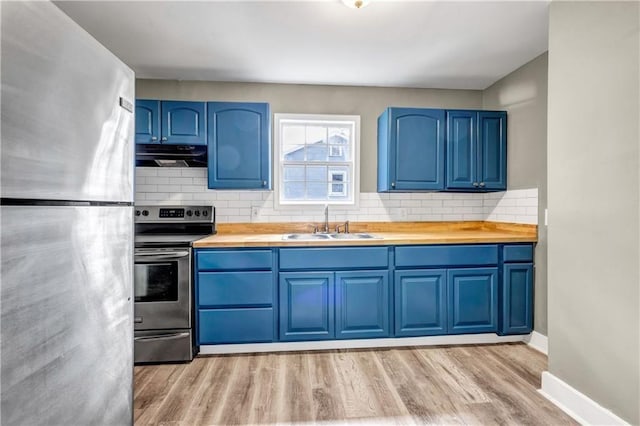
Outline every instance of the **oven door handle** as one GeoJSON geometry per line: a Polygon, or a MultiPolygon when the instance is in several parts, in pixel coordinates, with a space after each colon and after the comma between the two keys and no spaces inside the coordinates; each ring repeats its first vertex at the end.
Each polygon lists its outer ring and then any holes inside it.
{"type": "Polygon", "coordinates": [[[170,340],[177,339],[189,336],[189,332],[179,332],[177,333],[165,334],[161,334],[146,336],[135,337],[134,340],[139,342],[141,341],[164,340],[170,340]]]}
{"type": "Polygon", "coordinates": [[[189,256],[189,251],[174,251],[172,252],[158,252],[140,253],[136,253],[135,256],[136,262],[137,260],[144,261],[159,261],[164,260],[177,259],[189,256]]]}

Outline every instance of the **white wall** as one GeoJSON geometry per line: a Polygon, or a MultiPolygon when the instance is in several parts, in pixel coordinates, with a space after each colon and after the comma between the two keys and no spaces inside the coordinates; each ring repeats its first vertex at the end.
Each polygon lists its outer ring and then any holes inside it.
{"type": "Polygon", "coordinates": [[[535,251],[534,330],[547,336],[547,229],[544,222],[544,211],[547,207],[547,102],[548,54],[544,53],[503,78],[483,91],[483,108],[488,109],[506,110],[508,114],[508,189],[538,188],[539,199],[538,208],[538,240],[535,251]]]}
{"type": "Polygon", "coordinates": [[[640,83],[640,4],[636,2],[572,2],[552,1],[550,7],[548,120],[548,280],[549,372],[632,424],[640,424],[640,83]]]}

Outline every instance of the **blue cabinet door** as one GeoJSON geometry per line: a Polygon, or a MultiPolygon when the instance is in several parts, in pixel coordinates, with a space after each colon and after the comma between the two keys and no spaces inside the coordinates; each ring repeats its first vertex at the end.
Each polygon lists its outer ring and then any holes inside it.
{"type": "Polygon", "coordinates": [[[271,189],[271,166],[270,120],[269,105],[264,103],[209,102],[208,107],[208,123],[209,127],[208,148],[208,187],[212,189],[271,189]]]}
{"type": "Polygon", "coordinates": [[[444,133],[445,115],[444,110],[436,109],[408,108],[390,108],[379,118],[379,162],[380,174],[386,181],[379,181],[379,191],[386,191],[398,190],[403,191],[438,190],[444,189],[445,180],[444,176],[445,156],[444,133]]]}
{"type": "Polygon", "coordinates": [[[154,100],[147,100],[137,99],[135,105],[135,143],[142,144],[160,144],[160,101],[154,100]]]}
{"type": "Polygon", "coordinates": [[[527,334],[532,331],[533,315],[533,264],[529,263],[515,264],[505,264],[503,267],[503,279],[501,297],[501,309],[500,334],[527,334]]]}
{"type": "Polygon", "coordinates": [[[161,119],[162,135],[161,141],[168,144],[201,145],[206,145],[206,104],[202,102],[174,101],[162,101],[161,105],[162,115],[161,119]]]}
{"type": "Polygon", "coordinates": [[[337,339],[370,338],[389,337],[389,288],[388,271],[384,271],[371,271],[337,272],[335,278],[335,326],[337,339]]]}
{"type": "Polygon", "coordinates": [[[281,273],[279,278],[280,300],[280,341],[319,340],[333,339],[335,335],[334,328],[334,274],[330,272],[306,272],[302,273],[281,273]]]}
{"type": "Polygon", "coordinates": [[[498,309],[498,268],[466,268],[464,269],[451,269],[447,270],[448,311],[448,328],[449,334],[456,334],[490,332],[497,332],[498,309]]]}
{"type": "Polygon", "coordinates": [[[446,187],[452,189],[472,189],[480,187],[477,179],[478,173],[478,148],[476,135],[477,127],[477,113],[474,111],[454,111],[447,111],[447,172],[446,187]]]}
{"type": "Polygon", "coordinates": [[[396,271],[394,281],[395,303],[395,336],[400,337],[445,334],[447,330],[446,319],[446,270],[442,269],[427,270],[396,271]]]}
{"type": "Polygon", "coordinates": [[[506,180],[506,168],[507,146],[506,142],[507,120],[506,112],[478,112],[478,140],[479,158],[478,171],[479,169],[478,179],[481,189],[492,190],[506,190],[507,185],[506,180]]]}

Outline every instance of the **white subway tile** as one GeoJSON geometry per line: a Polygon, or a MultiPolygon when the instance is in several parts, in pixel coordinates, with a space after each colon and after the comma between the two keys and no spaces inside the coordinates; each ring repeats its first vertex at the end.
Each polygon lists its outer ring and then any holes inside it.
{"type": "Polygon", "coordinates": [[[527,207],[526,210],[526,215],[535,216],[539,215],[538,214],[538,207],[536,206],[534,207],[527,207]]]}
{"type": "Polygon", "coordinates": [[[148,185],[144,184],[142,185],[136,185],[136,188],[135,188],[137,192],[158,192],[158,190],[157,185],[148,185]]]}
{"type": "Polygon", "coordinates": [[[250,191],[252,192],[243,192],[239,193],[239,199],[242,200],[263,200],[262,195],[260,192],[254,191],[250,191]]]}
{"type": "Polygon", "coordinates": [[[144,167],[136,167],[135,172],[136,176],[157,176],[158,174],[158,168],[144,167]]]}
{"type": "MultiPolygon", "coordinates": [[[[193,178],[187,177],[171,177],[169,181],[170,184],[183,185],[189,185],[193,184],[193,178]]],[[[200,190],[206,189],[204,188],[200,188],[200,190]]]]}
{"type": "Polygon", "coordinates": [[[207,174],[207,168],[182,168],[181,171],[181,175],[185,177],[204,178],[206,178],[207,174]]]}
{"type": "Polygon", "coordinates": [[[425,207],[431,208],[438,207],[442,207],[443,205],[443,200],[423,200],[422,202],[422,206],[425,207]]]}
{"type": "Polygon", "coordinates": [[[146,198],[146,194],[144,193],[140,193],[136,192],[135,195],[134,199],[136,203],[139,201],[145,200],[146,198]]]}
{"type": "Polygon", "coordinates": [[[174,177],[178,177],[182,176],[180,168],[158,168],[157,175],[159,176],[174,177]]]}
{"type": "Polygon", "coordinates": [[[169,198],[169,194],[167,193],[155,193],[157,192],[151,193],[152,192],[148,193],[147,192],[146,199],[149,200],[166,200],[169,198]]]}
{"type": "Polygon", "coordinates": [[[445,207],[462,207],[464,204],[464,200],[460,199],[453,199],[451,200],[443,200],[442,202],[442,206],[445,207]]]}
{"type": "Polygon", "coordinates": [[[182,189],[180,185],[158,185],[157,188],[157,192],[180,193],[182,189]]]}
{"type": "Polygon", "coordinates": [[[151,177],[148,177],[145,179],[147,184],[162,184],[164,185],[169,184],[169,178],[167,177],[160,177],[155,176],[151,177]]]}
{"type": "Polygon", "coordinates": [[[422,204],[422,200],[408,199],[406,200],[402,200],[400,204],[402,208],[403,207],[420,207],[422,204]]]}
{"type": "Polygon", "coordinates": [[[250,209],[251,205],[250,201],[248,200],[230,200],[228,203],[228,207],[230,207],[245,208],[250,209]]]}

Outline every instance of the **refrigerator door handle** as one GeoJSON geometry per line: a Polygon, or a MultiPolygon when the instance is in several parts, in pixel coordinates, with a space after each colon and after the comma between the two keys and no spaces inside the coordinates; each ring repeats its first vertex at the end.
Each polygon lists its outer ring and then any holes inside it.
{"type": "Polygon", "coordinates": [[[148,336],[135,337],[134,340],[139,342],[143,341],[166,340],[170,340],[177,339],[190,336],[188,332],[180,332],[178,333],[164,334],[160,334],[148,336]]]}

